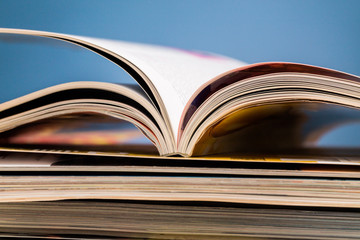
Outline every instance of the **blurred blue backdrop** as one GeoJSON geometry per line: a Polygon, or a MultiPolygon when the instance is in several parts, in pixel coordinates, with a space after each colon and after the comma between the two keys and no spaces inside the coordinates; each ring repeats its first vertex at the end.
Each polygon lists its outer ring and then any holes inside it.
{"type": "MultiPolygon", "coordinates": [[[[60,0],[0,0],[0,27],[33,29],[97,37],[164,45],[187,49],[193,49],[218,53],[239,59],[249,63],[269,61],[282,61],[297,62],[321,66],[360,75],[360,0],[319,0],[315,1],[277,0],[187,0],[180,1],[162,0],[60,0]]],[[[41,87],[71,80],[101,80],[105,78],[115,81],[123,76],[119,69],[108,62],[104,62],[92,53],[72,48],[59,50],[50,44],[45,46],[36,43],[31,50],[24,43],[11,44],[0,40],[0,87],[8,90],[0,96],[0,102],[36,90],[41,87]]]]}
{"type": "Polygon", "coordinates": [[[251,63],[266,61],[285,61],[298,62],[322,66],[360,75],[360,0],[318,0],[314,1],[286,0],[186,0],[179,1],[163,0],[60,0],[0,0],[0,27],[23,28],[52,31],[72,34],[132,41],[165,45],[188,49],[195,49],[213,52],[230,56],[251,63]]]}
{"type": "MultiPolygon", "coordinates": [[[[283,0],[187,0],[180,1],[168,0],[60,0],[0,0],[0,27],[20,28],[51,31],[72,34],[165,45],[192,50],[208,51],[229,56],[251,63],[270,61],[282,61],[297,62],[321,66],[360,75],[360,0],[319,0],[315,1],[283,0]]],[[[118,69],[114,68],[107,63],[94,62],[95,57],[88,61],[81,57],[73,58],[70,66],[65,66],[61,73],[55,68],[60,64],[64,65],[64,56],[55,58],[50,56],[51,51],[47,48],[41,54],[39,46],[30,53],[38,52],[38,54],[28,54],[23,46],[13,46],[0,42],[0,73],[1,83],[6,84],[7,88],[14,88],[11,93],[25,94],[18,87],[18,83],[28,85],[28,91],[39,89],[34,79],[44,82],[51,76],[53,82],[60,83],[63,78],[71,78],[75,80],[77,76],[82,76],[81,80],[96,80],[107,72],[107,78],[115,80],[118,69]],[[19,72],[17,66],[32,62],[26,71],[19,72]],[[98,70],[87,74],[78,72],[87,69],[93,69],[94,65],[98,70]],[[33,69],[36,62],[39,69],[33,69]],[[39,76],[34,76],[33,72],[37,72],[39,76]]],[[[0,102],[5,100],[14,96],[1,96],[0,102]]],[[[87,55],[91,53],[81,53],[87,55]]]]}

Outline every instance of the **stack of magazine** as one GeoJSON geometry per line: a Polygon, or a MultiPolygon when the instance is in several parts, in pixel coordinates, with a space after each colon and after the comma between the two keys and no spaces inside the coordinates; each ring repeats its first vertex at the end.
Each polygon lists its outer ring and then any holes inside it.
{"type": "MultiPolygon", "coordinates": [[[[330,69],[295,63],[277,62],[250,64],[219,55],[173,48],[39,31],[0,28],[0,41],[4,46],[22,44],[43,44],[61,48],[75,46],[92,51],[125,70],[133,80],[133,85],[121,80],[97,81],[75,81],[64,79],[62,84],[52,84],[50,75],[47,82],[31,79],[40,88],[33,92],[4,100],[0,105],[0,237],[21,239],[184,239],[359,239],[360,228],[360,77],[330,69]]],[[[0,79],[4,96],[11,79],[0,79]]],[[[5,64],[9,56],[0,54],[5,64]]],[[[18,64],[19,73],[26,67],[18,64]]]]}

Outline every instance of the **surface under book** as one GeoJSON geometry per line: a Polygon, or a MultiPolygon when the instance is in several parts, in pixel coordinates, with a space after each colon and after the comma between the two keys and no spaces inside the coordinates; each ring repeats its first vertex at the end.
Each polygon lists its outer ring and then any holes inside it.
{"type": "MultiPolygon", "coordinates": [[[[237,60],[217,55],[157,46],[39,31],[0,28],[1,47],[7,50],[0,54],[10,66],[16,66],[17,71],[2,74],[0,111],[0,143],[3,148],[52,149],[83,150],[141,153],[160,155],[202,156],[234,154],[332,156],[336,155],[359,156],[360,77],[329,69],[296,63],[274,62],[253,64],[249,65],[237,60]],[[98,57],[127,72],[131,79],[114,76],[95,79],[96,74],[84,77],[72,69],[73,75],[63,75],[67,66],[72,66],[80,50],[96,53],[98,57]],[[53,49],[66,56],[57,60],[57,69],[42,75],[38,74],[47,70],[48,62],[41,62],[41,56],[47,60],[53,49]],[[29,52],[36,63],[31,65],[11,56],[29,52]]],[[[86,57],[79,68],[92,72],[101,71],[100,63],[98,71],[86,66],[86,57]]]]}

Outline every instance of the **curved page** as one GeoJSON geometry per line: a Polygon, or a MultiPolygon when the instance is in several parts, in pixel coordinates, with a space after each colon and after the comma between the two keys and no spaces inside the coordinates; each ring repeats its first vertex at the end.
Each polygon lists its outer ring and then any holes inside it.
{"type": "Polygon", "coordinates": [[[38,31],[0,28],[0,33],[21,34],[48,37],[66,41],[74,43],[89,49],[116,63],[122,67],[134,77],[149,95],[155,105],[159,107],[175,139],[177,138],[177,130],[183,109],[193,93],[205,82],[224,72],[237,67],[244,66],[243,62],[223,57],[205,54],[186,51],[172,48],[154,46],[101,39],[38,31]]]}
{"type": "MultiPolygon", "coordinates": [[[[0,131],[6,131],[25,124],[50,118],[55,118],[64,115],[71,115],[84,113],[102,115],[104,119],[110,117],[118,120],[121,119],[130,122],[139,128],[156,146],[161,154],[166,154],[173,151],[174,147],[171,144],[171,137],[161,115],[149,101],[143,93],[134,86],[117,85],[117,84],[93,82],[71,82],[44,89],[4,103],[0,105],[2,109],[0,113],[0,131]]],[[[68,122],[71,118],[66,118],[68,122]]],[[[33,135],[32,140],[35,140],[33,135]]]]}
{"type": "MultiPolygon", "coordinates": [[[[215,78],[204,84],[196,90],[185,107],[179,129],[183,131],[190,119],[202,104],[213,95],[224,87],[228,86],[237,82],[245,81],[246,79],[259,77],[264,75],[280,73],[300,73],[330,77],[352,81],[360,84],[360,78],[356,76],[333,70],[304,64],[280,62],[270,62],[268,63],[262,63],[252,64],[238,69],[234,69],[215,78]]],[[[291,78],[287,81],[291,82],[291,78]]]]}

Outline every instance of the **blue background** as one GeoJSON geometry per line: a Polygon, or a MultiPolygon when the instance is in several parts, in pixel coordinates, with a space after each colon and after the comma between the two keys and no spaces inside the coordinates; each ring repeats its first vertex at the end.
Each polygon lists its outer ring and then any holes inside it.
{"type": "MultiPolygon", "coordinates": [[[[275,0],[223,0],[219,1],[211,0],[176,1],[144,0],[113,1],[107,0],[79,0],[75,1],[67,0],[28,1],[24,0],[0,0],[0,27],[35,29],[72,34],[164,45],[187,49],[194,49],[213,52],[229,56],[251,63],[270,61],[282,61],[297,62],[321,66],[360,75],[360,0],[319,0],[315,1],[275,0]]],[[[0,96],[0,102],[53,84],[73,80],[102,80],[115,81],[123,77],[118,68],[91,53],[74,48],[58,48],[51,44],[44,45],[33,43],[11,43],[0,41],[0,88],[5,89],[0,96]]]]}
{"type": "Polygon", "coordinates": [[[185,1],[157,0],[116,0],[79,0],[75,1],[69,0],[42,0],[23,1],[15,0],[0,0],[0,27],[23,28],[52,31],[72,34],[166,45],[182,48],[209,51],[230,56],[251,63],[266,61],[285,61],[298,62],[322,66],[360,75],[360,0],[320,0],[312,1],[302,0],[189,0],[185,1]]]}

